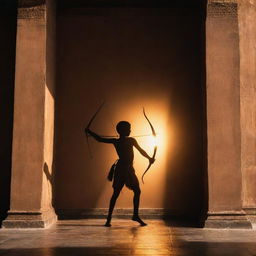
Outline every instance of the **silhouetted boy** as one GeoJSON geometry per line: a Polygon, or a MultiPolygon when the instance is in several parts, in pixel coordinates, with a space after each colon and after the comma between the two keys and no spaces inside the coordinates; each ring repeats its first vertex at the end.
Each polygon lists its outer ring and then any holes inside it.
{"type": "Polygon", "coordinates": [[[140,218],[138,213],[140,197],[141,192],[138,179],[135,173],[133,166],[133,161],[134,157],[133,146],[145,157],[149,159],[150,163],[156,161],[152,158],[140,147],[135,139],[129,136],[131,131],[131,126],[129,122],[125,121],[121,121],[117,124],[116,129],[119,135],[119,139],[113,138],[104,138],[100,136],[88,129],[84,130],[93,137],[99,142],[108,143],[113,144],[119,157],[114,170],[114,174],[113,187],[114,191],[110,201],[108,216],[106,221],[105,226],[110,227],[113,210],[117,199],[124,185],[126,185],[129,189],[133,190],[134,194],[133,202],[134,208],[132,220],[140,223],[140,225],[145,226],[146,224],[140,218]]]}

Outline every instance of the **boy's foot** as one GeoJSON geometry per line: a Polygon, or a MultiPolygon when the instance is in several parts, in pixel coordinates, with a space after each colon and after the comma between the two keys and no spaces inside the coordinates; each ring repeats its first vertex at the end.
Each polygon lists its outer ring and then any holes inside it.
{"type": "Polygon", "coordinates": [[[147,224],[141,220],[139,216],[133,216],[132,219],[133,221],[137,221],[141,226],[146,226],[147,224]]]}
{"type": "Polygon", "coordinates": [[[103,226],[107,227],[111,227],[111,225],[110,221],[106,221],[105,225],[103,226]]]}

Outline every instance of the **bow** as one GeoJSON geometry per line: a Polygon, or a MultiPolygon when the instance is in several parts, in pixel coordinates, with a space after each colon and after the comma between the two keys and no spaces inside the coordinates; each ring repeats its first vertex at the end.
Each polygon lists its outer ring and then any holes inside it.
{"type": "MultiPolygon", "coordinates": [[[[91,125],[95,118],[102,108],[105,103],[104,101],[98,108],[97,110],[91,118],[88,123],[86,127],[86,129],[89,129],[91,125]]],[[[88,135],[88,133],[86,133],[86,139],[87,143],[90,156],[92,159],[92,153],[90,149],[88,135]]]]}
{"type": "MultiPolygon", "coordinates": [[[[147,116],[145,112],[145,110],[143,107],[143,112],[144,116],[148,122],[150,126],[152,133],[152,134],[154,137],[155,139],[156,137],[156,133],[154,128],[152,124],[147,116]]],[[[143,179],[145,175],[151,166],[153,164],[151,163],[150,162],[147,168],[144,172],[142,176],[142,181],[144,185],[144,179],[143,179]]],[[[155,160],[155,158],[157,150],[157,145],[155,145],[154,148],[154,150],[152,158],[155,160]]]]}

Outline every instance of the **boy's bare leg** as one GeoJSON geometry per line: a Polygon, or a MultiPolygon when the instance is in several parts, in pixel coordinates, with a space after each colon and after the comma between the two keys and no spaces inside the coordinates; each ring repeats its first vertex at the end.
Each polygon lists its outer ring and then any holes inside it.
{"type": "Polygon", "coordinates": [[[133,202],[134,206],[134,210],[132,219],[133,221],[137,221],[141,226],[146,226],[147,224],[141,220],[141,218],[139,216],[138,212],[139,208],[140,196],[141,193],[140,188],[136,188],[138,189],[133,190],[134,194],[133,202]]]}
{"type": "Polygon", "coordinates": [[[106,227],[111,227],[111,223],[112,215],[115,205],[117,199],[121,191],[123,186],[119,188],[114,188],[114,191],[112,196],[110,200],[108,215],[107,220],[105,224],[106,227]]]}

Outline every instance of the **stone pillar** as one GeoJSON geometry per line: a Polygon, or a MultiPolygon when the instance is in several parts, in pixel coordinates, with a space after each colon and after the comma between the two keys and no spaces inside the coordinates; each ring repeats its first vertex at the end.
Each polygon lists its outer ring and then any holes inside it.
{"type": "Polygon", "coordinates": [[[236,1],[220,0],[212,0],[208,2],[207,10],[206,31],[206,69],[207,103],[208,160],[208,171],[209,203],[208,216],[204,227],[217,228],[251,228],[251,224],[247,219],[245,212],[243,211],[242,194],[241,150],[240,104],[240,66],[239,43],[238,20],[238,6],[236,1]]]}
{"type": "Polygon", "coordinates": [[[239,0],[239,26],[240,48],[240,94],[241,122],[241,166],[243,181],[242,183],[243,187],[242,201],[244,210],[255,227],[256,225],[256,0],[239,0]]]}
{"type": "Polygon", "coordinates": [[[16,54],[14,117],[12,164],[11,191],[11,203],[7,218],[3,223],[3,228],[42,228],[47,226],[56,221],[56,216],[52,204],[52,178],[54,115],[54,96],[55,74],[54,68],[55,64],[54,55],[55,39],[55,23],[54,2],[50,0],[20,0],[18,6],[16,54]]]}

